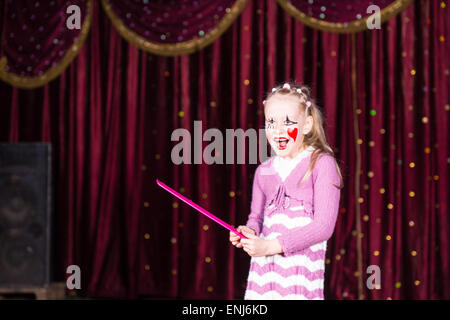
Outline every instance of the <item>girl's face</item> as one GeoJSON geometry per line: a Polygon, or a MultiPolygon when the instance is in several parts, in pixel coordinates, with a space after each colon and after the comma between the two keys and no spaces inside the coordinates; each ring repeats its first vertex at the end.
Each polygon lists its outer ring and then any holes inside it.
{"type": "Polygon", "coordinates": [[[306,117],[299,104],[299,99],[294,96],[289,96],[275,95],[265,102],[265,118],[266,136],[271,146],[275,151],[277,155],[283,158],[291,159],[304,149],[303,144],[304,134],[308,133],[312,126],[312,117],[306,117]]]}

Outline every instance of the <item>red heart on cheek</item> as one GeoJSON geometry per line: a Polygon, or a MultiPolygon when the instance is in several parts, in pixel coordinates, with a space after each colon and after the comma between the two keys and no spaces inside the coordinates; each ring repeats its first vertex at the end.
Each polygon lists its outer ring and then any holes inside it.
{"type": "Polygon", "coordinates": [[[288,130],[288,134],[294,141],[295,142],[297,138],[298,130],[297,128],[289,128],[288,130]]]}

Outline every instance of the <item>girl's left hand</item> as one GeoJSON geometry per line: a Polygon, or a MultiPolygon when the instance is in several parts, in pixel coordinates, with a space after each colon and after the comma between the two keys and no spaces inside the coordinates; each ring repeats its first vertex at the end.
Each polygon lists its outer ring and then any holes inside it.
{"type": "Polygon", "coordinates": [[[266,240],[262,239],[255,235],[248,233],[244,232],[243,234],[249,239],[241,239],[240,243],[243,245],[243,250],[248,253],[251,257],[255,257],[275,255],[275,254],[282,253],[282,249],[281,245],[277,239],[270,240],[266,240]]]}

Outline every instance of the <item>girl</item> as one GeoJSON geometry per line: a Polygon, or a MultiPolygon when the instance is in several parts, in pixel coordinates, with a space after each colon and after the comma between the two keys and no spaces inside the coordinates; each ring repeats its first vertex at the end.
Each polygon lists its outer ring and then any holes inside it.
{"type": "Polygon", "coordinates": [[[324,299],[323,291],[326,249],[327,240],[332,236],[337,216],[341,189],[343,184],[341,174],[330,147],[327,143],[323,127],[323,119],[320,111],[311,98],[308,88],[287,83],[273,89],[264,102],[266,125],[266,137],[277,155],[262,163],[256,170],[253,184],[251,210],[246,226],[240,226],[236,229],[249,239],[243,239],[230,232],[230,240],[233,245],[244,250],[252,257],[245,295],[245,299],[324,299]]]}

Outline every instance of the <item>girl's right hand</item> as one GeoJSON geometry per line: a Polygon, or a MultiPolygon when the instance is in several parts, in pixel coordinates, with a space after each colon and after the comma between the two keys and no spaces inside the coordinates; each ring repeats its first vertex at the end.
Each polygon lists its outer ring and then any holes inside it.
{"type": "MultiPolygon", "coordinates": [[[[240,243],[241,237],[230,231],[230,235],[229,239],[232,244],[238,248],[242,248],[244,246],[240,243]]],[[[236,230],[240,233],[249,233],[255,235],[256,235],[256,233],[253,229],[246,227],[248,226],[244,226],[240,225],[236,230]]]]}

